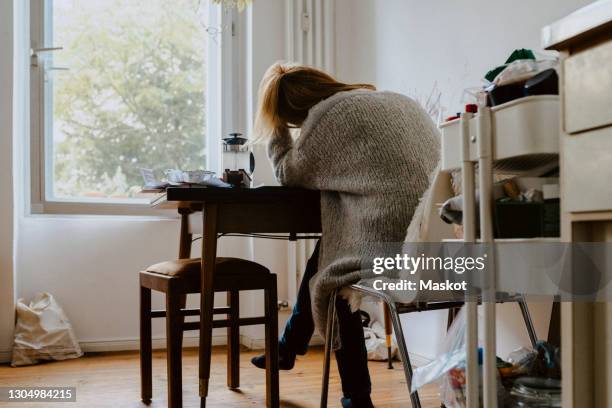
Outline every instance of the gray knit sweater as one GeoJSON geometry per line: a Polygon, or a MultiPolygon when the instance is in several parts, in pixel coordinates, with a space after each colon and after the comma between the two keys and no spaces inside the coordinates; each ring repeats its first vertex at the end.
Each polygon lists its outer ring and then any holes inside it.
{"type": "Polygon", "coordinates": [[[356,282],[368,275],[362,264],[362,257],[373,244],[384,242],[401,242],[420,198],[427,188],[430,174],[438,161],[439,149],[439,136],[434,124],[424,110],[412,99],[396,93],[363,90],[339,93],[319,103],[311,109],[298,137],[294,143],[288,131],[275,133],[268,146],[268,154],[273,166],[277,180],[284,185],[321,190],[322,234],[319,261],[319,270],[310,282],[310,287],[314,321],[319,332],[324,335],[327,306],[330,294],[336,288],[356,282]]]}

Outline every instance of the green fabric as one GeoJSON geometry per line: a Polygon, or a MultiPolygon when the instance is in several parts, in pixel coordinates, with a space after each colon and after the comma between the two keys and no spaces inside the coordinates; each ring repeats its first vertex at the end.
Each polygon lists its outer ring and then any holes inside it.
{"type": "Polygon", "coordinates": [[[512,52],[503,65],[497,67],[489,71],[485,75],[485,79],[492,82],[495,77],[507,67],[507,65],[514,61],[519,60],[527,59],[536,60],[535,56],[531,49],[517,49],[512,52]]]}

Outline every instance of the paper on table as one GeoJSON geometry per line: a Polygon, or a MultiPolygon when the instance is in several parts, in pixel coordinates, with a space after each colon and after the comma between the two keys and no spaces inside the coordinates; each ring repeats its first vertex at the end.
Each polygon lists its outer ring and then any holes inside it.
{"type": "Polygon", "coordinates": [[[186,184],[193,185],[198,185],[216,187],[231,187],[231,185],[216,177],[212,177],[199,183],[174,183],[164,182],[157,180],[152,169],[140,168],[141,174],[145,183],[143,190],[159,190],[164,189],[170,185],[174,186],[178,186],[186,184]]]}
{"type": "Polygon", "coordinates": [[[231,185],[218,178],[214,177],[211,178],[199,184],[202,185],[214,187],[231,187],[231,185]]]}
{"type": "Polygon", "coordinates": [[[152,169],[140,168],[140,172],[143,178],[145,184],[143,190],[151,190],[162,189],[170,185],[166,182],[162,182],[157,180],[152,169]]]}

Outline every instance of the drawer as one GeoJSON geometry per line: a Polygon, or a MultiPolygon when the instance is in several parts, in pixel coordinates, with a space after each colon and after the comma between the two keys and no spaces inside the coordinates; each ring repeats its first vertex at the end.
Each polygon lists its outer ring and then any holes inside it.
{"type": "Polygon", "coordinates": [[[567,133],[576,133],[594,128],[612,125],[612,67],[612,41],[608,41],[584,50],[570,56],[564,61],[564,87],[565,93],[564,111],[565,115],[564,128],[567,133]]]}
{"type": "Polygon", "coordinates": [[[612,209],[612,127],[607,127],[573,135],[563,136],[561,161],[562,171],[561,177],[562,183],[561,199],[563,204],[563,210],[567,212],[602,211],[612,209]]]}
{"type": "MultiPolygon", "coordinates": [[[[555,95],[537,95],[517,99],[495,107],[491,109],[491,122],[493,138],[495,170],[509,174],[522,174],[551,162],[557,162],[559,149],[559,98],[555,95]]],[[[461,168],[462,160],[461,153],[462,149],[461,126],[461,120],[454,120],[440,124],[441,142],[442,170],[447,171],[461,168]]],[[[478,116],[469,120],[470,146],[470,161],[478,161],[478,145],[476,141],[478,116]]]]}
{"type": "MultiPolygon", "coordinates": [[[[440,127],[442,147],[441,152],[441,161],[442,165],[441,169],[445,171],[460,169],[462,164],[462,149],[461,126],[461,120],[457,119],[450,122],[443,123],[440,127]]],[[[476,121],[473,119],[469,121],[469,128],[470,138],[475,140],[476,134],[476,121]]],[[[477,144],[473,141],[470,145],[470,151],[469,153],[470,159],[475,161],[477,158],[477,144]]]]}

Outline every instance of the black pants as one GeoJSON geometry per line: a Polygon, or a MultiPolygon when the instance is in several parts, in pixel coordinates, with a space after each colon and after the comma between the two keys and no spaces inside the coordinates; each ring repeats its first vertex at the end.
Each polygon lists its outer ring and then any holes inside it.
{"type": "MultiPolygon", "coordinates": [[[[357,398],[371,394],[371,384],[367,364],[367,356],[361,319],[359,312],[351,313],[349,303],[338,295],[336,303],[336,309],[338,318],[339,334],[342,346],[335,354],[342,385],[342,390],[345,397],[350,398],[357,398]]],[[[310,340],[314,332],[314,325],[309,288],[309,281],[317,271],[319,248],[319,241],[308,263],[299,290],[296,303],[291,316],[286,324],[285,329],[280,341],[282,347],[291,352],[301,355],[305,354],[310,340]]]]}

